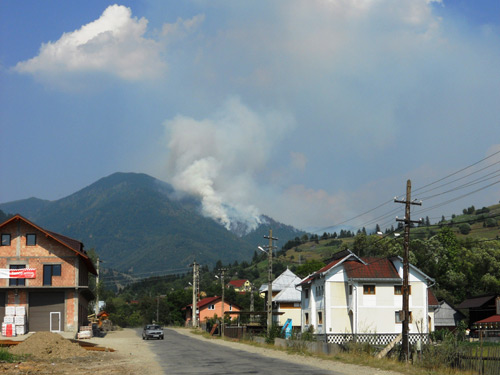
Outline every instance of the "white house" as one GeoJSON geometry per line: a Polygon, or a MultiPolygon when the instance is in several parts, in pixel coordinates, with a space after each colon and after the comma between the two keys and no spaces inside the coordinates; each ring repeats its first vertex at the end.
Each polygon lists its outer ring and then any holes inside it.
{"type": "MultiPolygon", "coordinates": [[[[302,312],[302,331],[312,328],[316,334],[399,334],[403,330],[399,312],[402,308],[403,261],[401,257],[385,258],[360,258],[349,250],[345,250],[336,254],[326,266],[306,278],[299,284],[302,288],[301,300],[302,312]]],[[[410,309],[410,333],[428,333],[430,319],[428,299],[428,289],[435,281],[415,267],[410,265],[409,283],[410,287],[409,305],[410,309]]]]}
{"type": "MultiPolygon", "coordinates": [[[[272,282],[273,302],[273,312],[278,314],[273,315],[273,322],[279,326],[283,326],[289,318],[292,320],[292,326],[297,327],[301,327],[301,287],[296,285],[302,282],[300,278],[287,268],[285,271],[272,282]]],[[[264,294],[267,294],[267,284],[263,284],[259,291],[264,294]]]]}

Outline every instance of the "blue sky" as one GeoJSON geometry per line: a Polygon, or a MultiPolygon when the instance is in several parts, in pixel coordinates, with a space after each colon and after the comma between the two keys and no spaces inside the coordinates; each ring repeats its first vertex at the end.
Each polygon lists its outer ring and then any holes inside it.
{"type": "MultiPolygon", "coordinates": [[[[62,198],[116,171],[145,172],[203,199],[204,213],[227,225],[236,218],[254,222],[261,213],[301,228],[327,227],[342,223],[404,192],[407,178],[417,189],[500,151],[500,1],[361,0],[267,1],[84,1],[0,1],[0,128],[2,137],[0,203],[34,196],[51,200],[62,198]]],[[[422,216],[438,217],[457,213],[470,204],[481,206],[499,202],[500,189],[495,176],[456,192],[446,192],[452,185],[443,186],[443,193],[424,202],[422,216]],[[476,193],[445,203],[478,189],[476,193]]],[[[370,220],[390,221],[385,214],[398,207],[392,203],[346,223],[357,227],[374,225],[370,220]]],[[[495,171],[498,154],[465,171],[477,178],[495,171]]],[[[457,185],[473,180],[464,177],[457,185]]]]}

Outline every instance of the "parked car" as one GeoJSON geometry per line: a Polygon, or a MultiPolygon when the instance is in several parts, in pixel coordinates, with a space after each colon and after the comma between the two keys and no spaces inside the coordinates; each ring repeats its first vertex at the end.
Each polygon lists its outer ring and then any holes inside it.
{"type": "Polygon", "coordinates": [[[164,339],[164,332],[162,327],[158,325],[154,324],[147,324],[143,329],[142,336],[143,340],[148,340],[151,338],[164,339]]]}

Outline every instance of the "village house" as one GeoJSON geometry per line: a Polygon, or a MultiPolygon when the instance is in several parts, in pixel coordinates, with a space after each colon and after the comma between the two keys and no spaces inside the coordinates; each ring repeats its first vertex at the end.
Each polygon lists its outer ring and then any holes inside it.
{"type": "MultiPolygon", "coordinates": [[[[223,314],[233,319],[237,318],[238,316],[237,312],[241,311],[240,307],[224,299],[224,309],[223,311],[222,298],[219,296],[215,296],[213,297],[207,297],[202,299],[198,301],[197,305],[199,320],[200,324],[206,323],[207,320],[217,317],[218,318],[222,317],[223,314]]],[[[190,304],[183,308],[185,312],[185,325],[188,326],[192,324],[193,310],[192,304],[190,304]]]]}
{"type": "MultiPolygon", "coordinates": [[[[287,269],[272,282],[273,322],[279,326],[284,326],[288,319],[291,319],[293,327],[301,328],[301,288],[296,286],[301,282],[300,278],[287,268],[287,269]]],[[[263,284],[260,289],[261,294],[267,299],[268,284],[263,284]]]]}
{"type": "Polygon", "coordinates": [[[237,280],[232,280],[228,282],[227,287],[232,287],[235,291],[240,293],[251,292],[252,288],[252,285],[250,281],[246,279],[241,279],[237,280]]]}
{"type": "MultiPolygon", "coordinates": [[[[359,339],[363,334],[376,335],[382,338],[381,344],[393,340],[402,330],[401,310],[402,304],[403,261],[400,257],[384,258],[360,258],[349,250],[345,250],[334,255],[329,264],[306,278],[299,284],[302,288],[302,331],[312,329],[317,334],[326,334],[329,342],[338,342],[348,339],[348,336],[356,335],[359,339]]],[[[428,301],[428,289],[433,285],[434,280],[410,264],[409,276],[410,336],[417,334],[428,334],[433,328],[433,314],[428,301]]]]}
{"type": "Polygon", "coordinates": [[[0,224],[1,243],[0,248],[0,295],[0,318],[2,322],[11,318],[10,311],[23,312],[25,324],[24,331],[78,331],[79,327],[87,322],[89,300],[94,300],[94,295],[89,289],[89,273],[96,275],[97,272],[82,243],[78,241],[42,228],[18,214],[0,224]]]}
{"type": "MultiPolygon", "coordinates": [[[[446,301],[443,300],[439,302],[434,311],[434,330],[443,330],[454,331],[457,327],[460,322],[466,318],[464,314],[463,314],[446,301]]],[[[431,300],[429,300],[429,305],[431,308],[431,300]]]]}

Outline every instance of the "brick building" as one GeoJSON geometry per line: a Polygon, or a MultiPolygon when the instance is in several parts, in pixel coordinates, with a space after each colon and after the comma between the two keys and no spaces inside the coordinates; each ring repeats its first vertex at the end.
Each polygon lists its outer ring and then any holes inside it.
{"type": "Polygon", "coordinates": [[[42,228],[19,215],[15,216],[0,224],[1,243],[0,248],[0,269],[8,273],[18,269],[34,269],[36,274],[34,278],[0,278],[0,320],[3,321],[7,306],[25,307],[28,330],[33,332],[40,331],[78,331],[79,326],[85,324],[87,320],[89,302],[95,298],[89,288],[89,273],[96,275],[97,271],[83,247],[82,243],[78,241],[42,228]]]}

